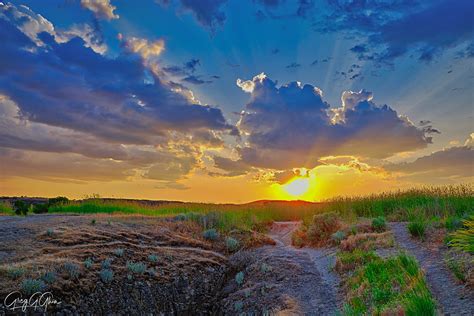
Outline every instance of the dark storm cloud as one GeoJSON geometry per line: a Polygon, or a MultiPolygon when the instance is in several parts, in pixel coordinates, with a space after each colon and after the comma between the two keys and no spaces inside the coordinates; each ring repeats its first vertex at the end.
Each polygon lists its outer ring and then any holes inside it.
{"type": "Polygon", "coordinates": [[[249,165],[263,168],[286,169],[297,167],[313,168],[321,157],[332,155],[359,155],[363,157],[380,158],[388,157],[396,153],[424,148],[431,140],[428,132],[415,126],[405,117],[399,116],[397,112],[386,105],[379,106],[372,102],[372,94],[366,91],[343,93],[343,107],[331,110],[329,104],[322,99],[322,92],[311,85],[294,82],[278,87],[274,81],[261,74],[248,81],[238,80],[237,84],[245,91],[251,93],[250,101],[244,108],[238,125],[243,135],[247,136],[247,145],[239,149],[242,161],[249,165]]]}
{"type": "Polygon", "coordinates": [[[473,40],[474,30],[472,23],[474,16],[474,2],[470,0],[459,0],[455,1],[445,0],[426,2],[413,0],[375,1],[350,1],[330,0],[329,5],[329,12],[315,24],[317,30],[325,32],[346,32],[368,38],[367,42],[354,46],[351,50],[361,58],[383,63],[392,63],[394,59],[408,53],[415,53],[420,60],[430,61],[445,50],[473,40]]]}
{"type": "Polygon", "coordinates": [[[43,32],[38,34],[39,46],[10,22],[8,15],[0,16],[0,36],[4,42],[0,54],[0,94],[6,95],[18,105],[22,115],[32,121],[84,132],[112,141],[124,143],[149,144],[156,137],[171,131],[185,132],[194,129],[205,129],[228,130],[233,128],[226,123],[222,113],[219,109],[192,103],[183,95],[172,91],[158,76],[146,69],[141,59],[134,54],[123,54],[114,59],[107,58],[86,47],[83,38],[75,37],[64,43],[57,43],[50,34],[43,32]],[[147,74],[152,77],[154,83],[144,83],[147,74]]]}
{"type": "MultiPolygon", "coordinates": [[[[224,176],[231,177],[243,175],[247,173],[251,170],[251,167],[242,161],[240,160],[232,160],[228,158],[216,156],[214,157],[213,158],[215,167],[219,169],[224,170],[226,171],[226,175],[225,173],[224,176]]],[[[210,174],[216,176],[222,174],[210,174]]]]}

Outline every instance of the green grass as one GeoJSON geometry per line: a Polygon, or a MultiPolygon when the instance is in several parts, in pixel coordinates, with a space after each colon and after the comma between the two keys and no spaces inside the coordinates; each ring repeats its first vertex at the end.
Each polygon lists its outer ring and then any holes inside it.
{"type": "Polygon", "coordinates": [[[379,257],[373,258],[367,263],[355,271],[348,281],[349,292],[348,297],[349,298],[344,307],[344,314],[349,315],[375,314],[377,315],[386,312],[390,313],[402,308],[406,315],[435,315],[435,303],[428,289],[422,272],[414,258],[405,254],[399,254],[399,255],[385,259],[379,257]]]}
{"type": "Polygon", "coordinates": [[[5,202],[0,202],[0,214],[7,215],[14,215],[15,213],[10,202],[4,201],[5,202]]]}
{"type": "Polygon", "coordinates": [[[99,213],[115,215],[114,214],[136,215],[170,217],[174,217],[177,221],[185,219],[193,220],[202,223],[205,228],[215,228],[224,231],[235,229],[240,229],[244,230],[253,229],[258,229],[262,224],[269,223],[273,221],[281,221],[300,220],[305,217],[311,217],[315,214],[321,211],[322,207],[315,204],[306,204],[299,206],[267,205],[225,205],[193,203],[171,203],[158,206],[149,206],[141,204],[137,202],[119,201],[90,200],[82,202],[72,202],[65,204],[53,206],[49,208],[49,213],[99,214],[99,213]]]}
{"type": "Polygon", "coordinates": [[[454,232],[450,234],[450,238],[449,245],[455,248],[468,253],[474,254],[474,216],[471,216],[470,218],[463,221],[463,227],[454,232]]]}
{"type": "Polygon", "coordinates": [[[456,186],[424,187],[420,188],[415,188],[404,191],[397,191],[378,194],[362,197],[341,197],[330,200],[327,209],[338,213],[343,217],[352,218],[354,214],[358,217],[371,217],[383,216],[398,220],[409,220],[415,215],[431,218],[435,216],[444,218],[452,215],[461,216],[474,213],[474,191],[472,185],[458,185],[456,186]]]}
{"type": "Polygon", "coordinates": [[[425,232],[427,227],[427,223],[424,219],[420,217],[413,220],[408,223],[407,228],[409,232],[413,237],[422,239],[423,240],[425,236],[425,232]]]}
{"type": "Polygon", "coordinates": [[[416,216],[427,218],[439,217],[444,219],[450,216],[464,217],[468,214],[474,214],[474,192],[471,186],[464,185],[456,186],[432,187],[419,188],[403,191],[390,192],[362,197],[346,197],[329,200],[319,204],[258,203],[241,205],[225,204],[185,203],[167,203],[155,206],[133,201],[109,201],[94,199],[78,202],[63,202],[49,207],[49,213],[104,214],[117,214],[174,217],[176,221],[185,220],[192,220],[201,223],[205,229],[215,228],[221,231],[228,231],[234,229],[248,230],[252,229],[257,230],[274,221],[284,221],[301,220],[307,225],[312,222],[314,215],[333,211],[338,217],[346,220],[361,217],[384,217],[391,220],[408,220],[416,216]]]}

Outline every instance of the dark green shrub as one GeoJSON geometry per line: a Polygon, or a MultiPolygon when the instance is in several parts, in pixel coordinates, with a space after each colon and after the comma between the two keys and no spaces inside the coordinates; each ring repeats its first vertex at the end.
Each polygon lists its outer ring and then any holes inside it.
{"type": "Polygon", "coordinates": [[[27,215],[29,206],[26,202],[21,200],[18,200],[14,202],[15,213],[18,215],[27,215]]]}
{"type": "Polygon", "coordinates": [[[41,214],[49,212],[48,211],[48,205],[46,204],[35,204],[33,207],[33,213],[37,214],[41,214]]]}
{"type": "Polygon", "coordinates": [[[342,240],[344,240],[346,236],[346,233],[343,231],[338,231],[331,235],[331,238],[336,244],[340,244],[342,240]]]}
{"type": "Polygon", "coordinates": [[[78,265],[74,263],[68,262],[64,264],[63,263],[63,267],[64,271],[66,271],[68,275],[71,279],[74,279],[78,277],[80,273],[80,269],[78,265]]]}
{"type": "Polygon", "coordinates": [[[244,273],[243,271],[236,273],[235,280],[236,282],[239,286],[243,284],[244,280],[244,273]]]}
{"type": "Polygon", "coordinates": [[[461,218],[455,216],[451,216],[446,219],[445,226],[448,231],[454,231],[462,227],[463,226],[461,218]]]}
{"type": "Polygon", "coordinates": [[[382,232],[386,230],[386,221],[384,217],[377,217],[372,220],[372,225],[371,225],[373,230],[377,232],[382,232]]]}
{"type": "Polygon", "coordinates": [[[143,274],[146,270],[146,266],[144,263],[140,262],[136,262],[128,261],[126,267],[127,265],[127,269],[133,273],[139,274],[143,274]]]}
{"type": "Polygon", "coordinates": [[[67,197],[57,196],[59,197],[51,198],[48,201],[48,207],[51,206],[61,205],[65,204],[69,202],[69,199],[67,197]]]}
{"type": "Polygon", "coordinates": [[[47,272],[42,276],[42,280],[47,283],[50,284],[54,283],[57,277],[55,272],[51,271],[49,272],[47,272]]]}

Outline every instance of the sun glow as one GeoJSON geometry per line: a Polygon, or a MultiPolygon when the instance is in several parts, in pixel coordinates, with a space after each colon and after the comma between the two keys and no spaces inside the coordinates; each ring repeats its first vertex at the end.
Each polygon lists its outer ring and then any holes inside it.
{"type": "Polygon", "coordinates": [[[310,179],[307,177],[299,177],[301,178],[296,178],[291,180],[283,186],[283,189],[289,194],[295,197],[300,197],[302,196],[309,190],[310,186],[310,179]]]}

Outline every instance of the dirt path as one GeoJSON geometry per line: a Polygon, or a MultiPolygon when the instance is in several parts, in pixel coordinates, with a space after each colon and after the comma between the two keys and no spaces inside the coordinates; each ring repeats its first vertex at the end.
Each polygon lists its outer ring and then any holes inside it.
{"type": "Polygon", "coordinates": [[[335,315],[341,306],[341,300],[337,290],[339,283],[338,277],[330,271],[335,259],[335,251],[331,249],[313,249],[307,248],[297,249],[291,246],[291,233],[300,226],[301,222],[275,222],[272,227],[268,235],[276,241],[278,245],[271,247],[265,247],[265,255],[272,257],[272,260],[276,262],[283,260],[295,266],[299,272],[293,276],[293,280],[284,284],[283,288],[289,296],[296,300],[299,307],[298,312],[305,315],[335,315]]]}
{"type": "Polygon", "coordinates": [[[410,254],[415,256],[419,263],[426,273],[426,278],[431,291],[440,305],[440,309],[444,315],[474,315],[474,293],[466,291],[464,287],[456,282],[454,278],[443,262],[443,256],[439,249],[433,250],[428,248],[411,238],[406,227],[406,223],[391,223],[390,226],[397,243],[410,254]]]}

